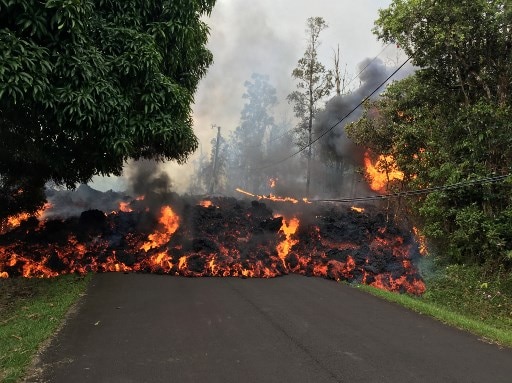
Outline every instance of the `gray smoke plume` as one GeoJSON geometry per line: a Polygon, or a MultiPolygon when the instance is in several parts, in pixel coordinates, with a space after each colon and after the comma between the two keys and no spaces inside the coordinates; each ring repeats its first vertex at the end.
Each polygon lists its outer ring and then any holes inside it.
{"type": "Polygon", "coordinates": [[[377,59],[372,62],[369,58],[359,64],[359,70],[366,68],[360,75],[361,84],[359,88],[348,94],[334,96],[326,105],[325,110],[318,114],[314,123],[314,132],[316,138],[336,125],[326,136],[319,141],[318,146],[321,157],[336,160],[348,161],[355,166],[362,166],[363,149],[357,146],[346,136],[345,127],[348,123],[355,121],[361,116],[362,111],[362,107],[355,108],[370,94],[379,88],[374,94],[373,98],[377,98],[384,86],[379,87],[387,77],[391,74],[394,69],[386,66],[381,60],[377,59]]]}

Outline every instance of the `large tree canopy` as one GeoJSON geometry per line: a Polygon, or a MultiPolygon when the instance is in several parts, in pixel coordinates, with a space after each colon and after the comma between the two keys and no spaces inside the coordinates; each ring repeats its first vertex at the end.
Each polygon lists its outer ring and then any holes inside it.
{"type": "MultiPolygon", "coordinates": [[[[431,0],[394,0],[389,8],[382,10],[374,31],[383,41],[397,41],[420,68],[413,76],[390,86],[380,100],[368,103],[362,119],[348,128],[349,137],[381,154],[392,154],[405,174],[404,187],[408,189],[435,187],[512,173],[512,11],[508,0],[437,1],[431,0]]],[[[440,190],[418,199],[411,207],[422,219],[427,234],[438,243],[442,253],[459,262],[476,261],[480,262],[497,261],[512,265],[512,197],[510,183],[478,184],[452,190],[440,190]]]]}
{"type": "Polygon", "coordinates": [[[0,0],[0,217],[22,210],[33,210],[44,200],[43,187],[47,181],[73,186],[78,182],[87,182],[95,174],[120,174],[126,159],[150,158],[185,161],[198,145],[192,129],[191,105],[198,82],[212,61],[212,55],[206,48],[209,31],[201,16],[210,14],[216,0],[0,0]]]}

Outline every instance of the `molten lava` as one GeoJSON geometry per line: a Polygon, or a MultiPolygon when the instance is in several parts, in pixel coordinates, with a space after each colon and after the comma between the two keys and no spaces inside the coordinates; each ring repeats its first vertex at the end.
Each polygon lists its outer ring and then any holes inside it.
{"type": "Polygon", "coordinates": [[[280,229],[280,233],[284,234],[285,238],[277,247],[278,256],[282,261],[284,266],[286,267],[285,260],[290,251],[293,246],[299,242],[297,239],[292,238],[296,231],[299,226],[299,219],[295,217],[287,222],[284,218],[282,225],[280,229]]]}
{"type": "Polygon", "coordinates": [[[128,202],[123,202],[123,201],[119,203],[119,211],[126,212],[131,212],[134,210],[130,207],[130,203],[128,202]]]}
{"type": "Polygon", "coordinates": [[[147,252],[151,249],[159,247],[169,242],[170,237],[175,233],[179,226],[179,218],[173,211],[170,206],[164,206],[161,210],[161,216],[159,222],[163,227],[163,228],[149,235],[148,238],[149,241],[145,242],[140,248],[147,252]]]}
{"type": "Polygon", "coordinates": [[[208,200],[204,200],[200,201],[199,205],[203,207],[207,208],[211,206],[213,206],[213,205],[212,201],[208,200]]]}
{"type": "MultiPolygon", "coordinates": [[[[258,198],[258,200],[267,200],[277,202],[289,202],[295,204],[296,204],[300,201],[299,200],[292,197],[281,197],[270,194],[268,196],[262,195],[257,195],[241,189],[239,188],[234,189],[238,192],[254,198],[258,198]]],[[[307,203],[311,203],[306,199],[308,198],[303,198],[303,202],[307,203]]]]}
{"type": "Polygon", "coordinates": [[[383,193],[387,191],[389,183],[398,180],[404,180],[404,174],[397,167],[394,158],[390,155],[380,155],[375,163],[372,161],[370,152],[366,151],[364,158],[365,172],[369,180],[370,188],[375,191],[383,193]]]}
{"type": "Polygon", "coordinates": [[[422,256],[426,256],[428,254],[428,250],[426,242],[426,238],[420,231],[417,227],[413,227],[412,229],[417,242],[419,247],[419,251],[422,256]]]}
{"type": "Polygon", "coordinates": [[[106,272],[146,272],[196,277],[203,276],[225,276],[270,278],[291,273],[373,285],[387,290],[420,294],[424,291],[424,284],[414,262],[419,256],[418,246],[412,233],[402,232],[387,221],[384,215],[367,207],[364,214],[354,214],[350,208],[303,204],[290,206],[294,209],[290,219],[275,215],[269,207],[260,202],[216,197],[209,204],[183,198],[167,202],[156,215],[142,200],[126,209],[107,214],[97,210],[84,211],[79,217],[41,222],[30,220],[0,236],[0,278],[21,276],[28,277],[49,277],[69,273],[106,272]]]}

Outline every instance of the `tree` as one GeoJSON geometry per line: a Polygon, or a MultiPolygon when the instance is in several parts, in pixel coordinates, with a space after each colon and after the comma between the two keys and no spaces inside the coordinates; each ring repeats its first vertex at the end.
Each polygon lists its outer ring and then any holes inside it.
{"type": "Polygon", "coordinates": [[[382,10],[374,31],[383,41],[397,41],[420,68],[413,76],[391,85],[380,100],[367,103],[362,119],[347,128],[350,137],[380,154],[392,154],[405,175],[405,187],[409,189],[440,187],[440,190],[419,198],[410,207],[423,221],[426,234],[437,243],[449,260],[459,262],[497,262],[512,265],[512,199],[510,195],[510,182],[491,184],[473,184],[455,189],[442,189],[445,185],[512,173],[512,100],[510,96],[512,47],[511,32],[512,14],[507,1],[480,0],[469,2],[400,1],[395,0],[388,9],[382,10]]]}
{"type": "Polygon", "coordinates": [[[153,0],[139,1],[86,0],[82,1],[54,0],[42,1],[24,0],[14,1],[0,0],[0,218],[22,210],[33,211],[44,201],[44,185],[49,180],[72,187],[79,182],[87,182],[95,175],[121,174],[125,160],[139,158],[184,162],[199,144],[192,130],[191,103],[198,83],[212,61],[212,56],[205,46],[208,36],[208,28],[201,17],[210,13],[216,0],[188,1],[153,0]]]}
{"type": "Polygon", "coordinates": [[[503,0],[468,0],[458,1],[454,0],[439,2],[434,0],[416,1],[395,0],[388,9],[381,9],[374,31],[379,38],[385,42],[396,42],[411,57],[415,65],[424,69],[424,73],[438,84],[447,86],[462,94],[465,103],[469,104],[483,98],[490,102],[506,103],[510,98],[510,79],[512,72],[510,61],[512,57],[512,9],[509,1],[503,0]]]}
{"type": "Polygon", "coordinates": [[[271,130],[274,125],[274,119],[272,115],[272,108],[277,104],[276,89],[269,82],[268,76],[254,73],[251,77],[251,80],[244,83],[246,90],[242,97],[247,100],[241,112],[240,126],[236,128],[231,138],[232,160],[231,166],[233,171],[231,172],[232,182],[238,182],[237,186],[248,188],[257,193],[261,187],[265,184],[261,172],[257,170],[262,167],[266,133],[271,130]]]}
{"type": "Polygon", "coordinates": [[[324,65],[318,61],[318,50],[320,43],[319,36],[322,31],[328,27],[324,19],[320,17],[312,17],[307,19],[307,26],[306,30],[307,44],[303,58],[299,59],[297,67],[292,71],[292,77],[298,80],[297,86],[297,90],[288,95],[289,102],[293,103],[295,115],[300,120],[296,130],[298,134],[298,145],[303,148],[307,148],[307,166],[306,189],[306,195],[309,197],[311,172],[312,146],[312,138],[313,120],[318,109],[319,103],[324,97],[328,96],[333,86],[332,81],[332,75],[331,71],[325,69],[324,65]]]}

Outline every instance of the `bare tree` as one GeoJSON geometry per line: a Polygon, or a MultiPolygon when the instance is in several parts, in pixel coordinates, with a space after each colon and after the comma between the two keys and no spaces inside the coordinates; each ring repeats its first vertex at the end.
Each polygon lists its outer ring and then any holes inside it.
{"type": "Polygon", "coordinates": [[[310,192],[311,167],[312,151],[312,134],[313,120],[318,108],[319,103],[324,97],[328,96],[333,86],[332,79],[332,72],[326,69],[324,65],[318,61],[318,49],[320,45],[319,36],[322,31],[328,27],[324,19],[320,17],[312,17],[307,19],[307,26],[306,30],[307,44],[303,57],[299,59],[297,67],[292,71],[292,77],[298,80],[297,86],[297,90],[288,95],[288,101],[294,105],[294,111],[296,116],[300,120],[296,129],[298,138],[297,143],[301,148],[307,148],[307,166],[306,189],[306,195],[309,196],[310,192]]]}

